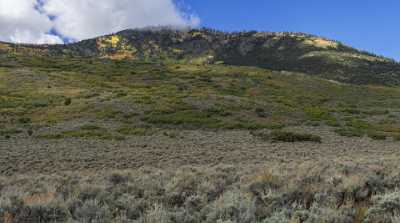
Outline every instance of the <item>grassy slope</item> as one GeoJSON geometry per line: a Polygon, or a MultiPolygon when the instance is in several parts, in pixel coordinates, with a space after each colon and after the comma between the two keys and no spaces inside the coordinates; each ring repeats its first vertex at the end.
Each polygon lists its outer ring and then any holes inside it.
{"type": "Polygon", "coordinates": [[[399,113],[400,109],[400,89],[388,87],[347,85],[308,76],[300,73],[278,72],[258,68],[217,65],[191,65],[187,64],[104,60],[99,59],[65,58],[18,57],[2,58],[0,73],[0,114],[2,118],[0,124],[5,126],[0,134],[9,136],[20,131],[34,131],[42,127],[54,125],[58,123],[74,122],[95,125],[42,137],[58,138],[69,137],[96,137],[108,139],[123,139],[121,135],[132,134],[145,134],[144,129],[149,127],[158,128],[170,128],[247,129],[278,128],[283,126],[304,124],[315,125],[325,124],[335,127],[341,134],[351,136],[360,136],[367,134],[377,139],[386,136],[398,137],[400,133],[399,113]],[[109,121],[115,122],[116,127],[112,129],[101,128],[109,121]]]}

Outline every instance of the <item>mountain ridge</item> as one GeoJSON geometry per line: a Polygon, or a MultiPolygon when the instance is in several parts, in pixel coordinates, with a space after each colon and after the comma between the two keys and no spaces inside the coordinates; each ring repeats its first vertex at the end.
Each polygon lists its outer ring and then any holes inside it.
{"type": "Polygon", "coordinates": [[[338,41],[303,33],[287,32],[259,32],[255,31],[239,32],[225,32],[209,29],[198,29],[176,30],[163,28],[155,29],[128,29],[116,33],[65,45],[33,45],[0,43],[0,51],[17,55],[27,55],[31,54],[43,56],[95,57],[116,60],[156,60],[166,62],[171,61],[180,61],[186,63],[212,64],[219,63],[240,66],[252,66],[274,70],[283,70],[299,72],[345,83],[358,84],[400,85],[400,64],[394,60],[356,49],[343,44],[338,41]]]}

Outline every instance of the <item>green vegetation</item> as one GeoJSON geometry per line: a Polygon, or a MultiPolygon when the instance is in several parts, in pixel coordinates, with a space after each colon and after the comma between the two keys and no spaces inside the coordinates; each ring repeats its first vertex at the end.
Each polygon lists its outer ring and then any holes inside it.
{"type": "MultiPolygon", "coordinates": [[[[8,128],[28,129],[73,122],[77,120],[91,120],[95,126],[102,126],[107,122],[114,122],[114,127],[106,131],[99,129],[68,130],[80,133],[55,133],[63,135],[86,136],[93,134],[101,138],[113,138],[106,135],[147,135],[139,129],[117,129],[127,124],[142,123],[154,128],[249,129],[274,129],[296,125],[331,126],[339,135],[351,137],[367,135],[376,140],[400,135],[400,123],[395,114],[400,108],[400,89],[396,87],[369,85],[351,85],[323,79],[337,80],[349,83],[396,85],[399,65],[393,61],[353,49],[335,41],[299,33],[223,33],[211,30],[192,30],[186,35],[173,31],[162,29],[158,31],[128,30],[117,34],[66,46],[21,46],[15,51],[1,51],[0,56],[0,115],[4,118],[0,123],[8,128]],[[227,48],[219,49],[201,44],[194,55],[189,46],[172,46],[158,39],[150,46],[139,39],[132,39],[139,32],[151,39],[159,35],[181,42],[189,42],[200,39],[214,42],[221,38],[234,39],[239,36],[238,41],[226,44],[227,48]],[[152,47],[157,47],[161,51],[153,55],[152,47]],[[238,65],[249,65],[268,68],[273,70],[238,65]],[[279,58],[277,62],[277,47],[279,47],[279,58]]],[[[7,45],[10,50],[15,46],[7,45]]]]}
{"type": "Polygon", "coordinates": [[[371,139],[378,140],[386,140],[387,138],[388,137],[384,134],[379,132],[372,132],[368,133],[368,135],[371,139]]]}
{"type": "Polygon", "coordinates": [[[124,137],[114,134],[111,133],[105,129],[95,125],[83,125],[79,129],[75,130],[65,131],[58,133],[43,134],[38,136],[38,138],[43,139],[54,139],[73,138],[96,139],[109,140],[124,140],[124,137]]]}
{"type": "Polygon", "coordinates": [[[0,130],[0,136],[6,138],[4,139],[8,139],[12,137],[10,136],[21,134],[23,131],[19,129],[6,129],[4,130],[0,130]]]}
{"type": "Polygon", "coordinates": [[[306,141],[315,142],[321,142],[321,137],[315,135],[303,133],[298,133],[282,131],[273,131],[270,136],[271,140],[275,142],[302,142],[306,141]]]}
{"type": "Polygon", "coordinates": [[[150,115],[144,119],[146,121],[150,123],[157,124],[162,124],[183,125],[181,124],[200,126],[211,126],[219,121],[208,114],[204,113],[200,111],[192,111],[188,110],[190,111],[178,111],[174,113],[170,114],[160,114],[150,115]]]}
{"type": "Polygon", "coordinates": [[[358,129],[352,128],[338,128],[340,129],[336,129],[335,132],[342,136],[351,137],[362,137],[365,133],[362,131],[358,129]]]}
{"type": "Polygon", "coordinates": [[[252,132],[252,134],[264,140],[266,140],[274,142],[316,142],[321,143],[322,141],[321,137],[316,135],[305,133],[301,133],[286,131],[278,130],[274,130],[269,133],[263,132],[252,132]]]}
{"type": "Polygon", "coordinates": [[[117,132],[123,135],[132,136],[142,136],[151,135],[153,131],[151,129],[147,128],[137,127],[129,126],[125,126],[118,129],[117,132]]]}
{"type": "MultiPolygon", "coordinates": [[[[2,124],[9,128],[19,128],[27,130],[33,126],[49,126],[83,120],[93,121],[92,125],[101,126],[108,121],[116,124],[104,134],[98,129],[71,130],[79,133],[49,133],[57,139],[65,136],[84,137],[111,138],[115,135],[147,135],[140,130],[118,129],[120,126],[131,123],[142,123],[154,128],[250,129],[273,129],[296,125],[331,126],[341,135],[352,136],[372,135],[376,132],[387,137],[395,136],[400,133],[400,123],[393,114],[400,108],[400,89],[393,87],[385,87],[346,85],[296,73],[285,73],[257,68],[220,65],[194,65],[171,61],[167,63],[156,61],[118,61],[105,59],[69,58],[41,58],[18,56],[18,61],[11,66],[2,68],[0,79],[0,114],[3,118],[2,124]],[[11,72],[18,68],[18,76],[11,72]],[[22,76],[25,81],[18,81],[22,76]]],[[[6,57],[2,63],[8,63],[6,57]]]]}

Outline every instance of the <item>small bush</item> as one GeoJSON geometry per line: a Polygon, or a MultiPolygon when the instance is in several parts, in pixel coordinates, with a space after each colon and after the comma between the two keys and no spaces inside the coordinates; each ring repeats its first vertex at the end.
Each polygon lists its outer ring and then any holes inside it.
{"type": "Polygon", "coordinates": [[[355,114],[353,115],[360,114],[363,112],[358,109],[354,108],[345,108],[341,110],[343,111],[342,112],[350,114],[355,114]]]}
{"type": "Polygon", "coordinates": [[[255,113],[256,113],[258,117],[264,118],[268,116],[267,111],[266,113],[265,109],[261,108],[257,108],[255,109],[255,113]]]}
{"type": "Polygon", "coordinates": [[[369,134],[368,132],[368,137],[372,138],[370,139],[379,140],[386,140],[387,138],[387,136],[385,134],[377,132],[370,132],[369,134]]]}
{"type": "Polygon", "coordinates": [[[111,140],[125,140],[125,138],[121,136],[114,135],[109,132],[108,131],[101,128],[100,129],[94,130],[84,130],[82,129],[78,130],[66,131],[59,133],[42,134],[37,136],[37,138],[42,139],[51,140],[55,139],[72,138],[81,138],[90,139],[111,140]]]}
{"type": "Polygon", "coordinates": [[[146,118],[145,116],[144,121],[154,124],[161,124],[182,125],[205,126],[210,126],[214,125],[219,122],[219,120],[209,116],[208,114],[205,114],[198,111],[191,110],[188,110],[184,111],[180,111],[170,114],[149,114],[146,118]]]}
{"type": "Polygon", "coordinates": [[[144,136],[149,134],[150,132],[150,131],[144,128],[140,128],[125,126],[127,127],[122,127],[117,130],[118,133],[125,135],[140,136],[144,136]]]}
{"type": "Polygon", "coordinates": [[[74,206],[70,207],[70,209],[72,213],[73,218],[79,221],[80,222],[94,222],[103,223],[110,222],[111,218],[111,214],[110,211],[107,206],[103,205],[101,205],[98,201],[94,200],[89,200],[87,201],[86,201],[81,205],[74,206]]]}
{"type": "Polygon", "coordinates": [[[4,130],[0,130],[0,135],[13,135],[22,133],[22,131],[18,129],[6,129],[4,130]]]}
{"type": "Polygon", "coordinates": [[[304,133],[298,133],[283,131],[272,131],[270,135],[270,139],[274,142],[302,142],[306,141],[313,142],[319,142],[319,144],[322,140],[320,136],[304,133]]]}
{"type": "Polygon", "coordinates": [[[56,202],[50,202],[52,203],[45,204],[31,205],[27,205],[22,203],[16,204],[12,207],[6,207],[3,210],[0,208],[0,223],[3,218],[5,223],[10,222],[40,222],[44,223],[61,222],[66,222],[69,216],[69,212],[63,205],[56,202]],[[4,214],[3,216],[2,211],[4,210],[4,214]]]}
{"type": "Polygon", "coordinates": [[[28,130],[27,131],[28,135],[31,136],[33,135],[33,131],[34,130],[30,129],[28,130]]]}
{"type": "Polygon", "coordinates": [[[66,98],[64,102],[64,105],[67,106],[71,104],[72,103],[72,99],[70,98],[66,98]]]}
{"type": "Polygon", "coordinates": [[[271,129],[280,129],[284,127],[285,126],[279,123],[266,123],[246,122],[223,122],[218,125],[216,125],[216,128],[227,129],[243,129],[252,130],[271,129]]]}
{"type": "Polygon", "coordinates": [[[354,118],[351,118],[347,121],[346,126],[349,126],[347,127],[352,128],[362,130],[367,130],[371,128],[371,125],[367,122],[363,120],[354,118]]]}
{"type": "Polygon", "coordinates": [[[31,122],[31,119],[30,118],[22,117],[24,118],[20,118],[19,117],[18,122],[22,124],[26,124],[31,122]]]}
{"type": "Polygon", "coordinates": [[[321,120],[329,118],[330,116],[329,110],[325,108],[321,107],[309,107],[305,109],[306,114],[312,118],[314,120],[321,120]]]}
{"type": "Polygon", "coordinates": [[[373,115],[371,116],[378,115],[386,115],[390,113],[388,110],[382,110],[376,109],[374,110],[370,110],[362,112],[367,115],[373,115]]]}
{"type": "Polygon", "coordinates": [[[32,101],[32,106],[35,107],[48,107],[50,103],[49,102],[48,100],[43,99],[40,99],[32,101]]]}
{"type": "Polygon", "coordinates": [[[335,118],[332,118],[325,121],[326,126],[327,125],[333,127],[340,127],[341,125],[339,121],[335,118]]]}
{"type": "Polygon", "coordinates": [[[126,183],[128,181],[128,177],[119,173],[114,173],[109,176],[109,180],[113,185],[117,185],[126,183]]]}
{"type": "Polygon", "coordinates": [[[399,216],[400,214],[400,193],[398,192],[392,192],[394,193],[389,193],[381,195],[378,195],[373,198],[373,206],[368,210],[367,215],[365,222],[369,223],[376,222],[393,222],[389,220],[389,219],[395,216],[399,216]]]}
{"type": "Polygon", "coordinates": [[[394,140],[396,141],[400,141],[400,134],[394,134],[393,137],[394,140]]]}
{"type": "Polygon", "coordinates": [[[362,137],[364,134],[365,136],[364,132],[358,129],[354,128],[339,128],[341,129],[336,129],[335,132],[340,135],[342,136],[349,137],[362,137]]]}
{"type": "Polygon", "coordinates": [[[95,125],[87,124],[80,127],[81,130],[89,130],[87,131],[94,130],[99,130],[102,128],[100,127],[95,125]]]}

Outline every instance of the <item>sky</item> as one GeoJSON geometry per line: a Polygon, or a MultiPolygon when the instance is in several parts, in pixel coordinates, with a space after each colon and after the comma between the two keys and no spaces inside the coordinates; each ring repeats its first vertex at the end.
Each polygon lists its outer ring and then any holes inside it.
{"type": "Polygon", "coordinates": [[[0,41],[27,43],[67,43],[111,33],[130,28],[139,28],[148,26],[165,25],[180,27],[205,27],[228,31],[256,30],[261,31],[288,31],[309,33],[337,40],[353,47],[400,60],[400,45],[398,40],[400,35],[400,1],[394,0],[283,0],[118,0],[0,0],[0,41]]]}
{"type": "Polygon", "coordinates": [[[303,32],[317,35],[332,39],[338,40],[346,44],[357,48],[400,60],[400,0],[246,0],[187,0],[186,2],[199,17],[201,21],[202,26],[210,27],[227,31],[249,30],[268,31],[284,31],[303,32]]]}

